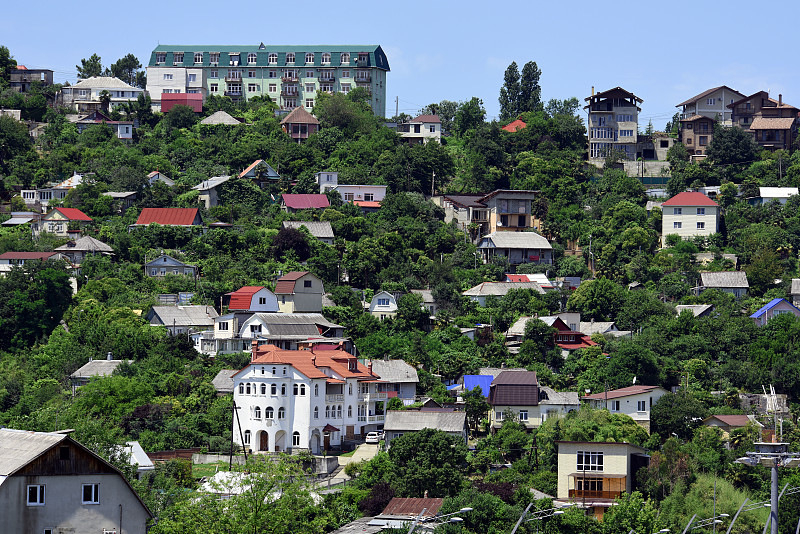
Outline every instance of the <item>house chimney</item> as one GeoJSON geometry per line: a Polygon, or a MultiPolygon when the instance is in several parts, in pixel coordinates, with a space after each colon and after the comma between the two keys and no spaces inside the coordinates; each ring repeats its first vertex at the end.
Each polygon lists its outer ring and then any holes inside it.
{"type": "Polygon", "coordinates": [[[368,366],[369,374],[372,375],[373,373],[373,364],[371,359],[368,366]]]}
{"type": "Polygon", "coordinates": [[[782,94],[779,94],[778,105],[780,108],[782,105],[782,94]]]}
{"type": "Polygon", "coordinates": [[[257,355],[258,341],[254,339],[251,344],[251,361],[255,360],[257,355]]]}
{"type": "Polygon", "coordinates": [[[591,96],[594,96],[595,92],[595,88],[593,85],[591,88],[591,96]]]}

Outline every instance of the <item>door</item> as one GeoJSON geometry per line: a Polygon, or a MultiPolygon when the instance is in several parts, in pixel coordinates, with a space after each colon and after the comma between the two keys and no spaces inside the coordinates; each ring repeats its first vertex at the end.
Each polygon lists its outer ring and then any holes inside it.
{"type": "Polygon", "coordinates": [[[259,447],[259,451],[269,451],[269,437],[267,432],[266,431],[262,431],[260,437],[259,447]]]}

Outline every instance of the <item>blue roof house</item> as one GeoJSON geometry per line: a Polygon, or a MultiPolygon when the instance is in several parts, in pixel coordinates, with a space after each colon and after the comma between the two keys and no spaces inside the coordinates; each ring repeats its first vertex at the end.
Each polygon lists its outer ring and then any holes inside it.
{"type": "Polygon", "coordinates": [[[754,321],[757,326],[765,326],[769,320],[781,314],[788,313],[793,313],[796,317],[800,317],[800,310],[785,299],[781,298],[775,298],[750,316],[754,321]]]}

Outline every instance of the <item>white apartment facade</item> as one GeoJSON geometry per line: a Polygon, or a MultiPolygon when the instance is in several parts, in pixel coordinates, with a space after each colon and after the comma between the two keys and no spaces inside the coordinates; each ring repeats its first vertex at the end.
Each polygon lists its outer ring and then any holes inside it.
{"type": "Polygon", "coordinates": [[[696,192],[681,192],[662,204],[662,235],[677,234],[683,239],[688,239],[698,236],[709,236],[719,231],[719,224],[720,208],[718,204],[702,193],[696,192]]]}

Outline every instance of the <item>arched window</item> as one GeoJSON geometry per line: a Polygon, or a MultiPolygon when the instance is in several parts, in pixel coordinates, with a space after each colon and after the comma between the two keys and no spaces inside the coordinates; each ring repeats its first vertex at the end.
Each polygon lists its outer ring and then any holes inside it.
{"type": "Polygon", "coordinates": [[[272,407],[267,407],[265,410],[265,419],[273,419],[274,417],[274,411],[272,407]]]}
{"type": "Polygon", "coordinates": [[[342,53],[341,56],[341,63],[345,64],[350,62],[350,54],[348,53],[342,53]]]}
{"type": "Polygon", "coordinates": [[[337,410],[337,418],[341,419],[342,417],[342,405],[338,405],[337,410]]]}
{"type": "Polygon", "coordinates": [[[352,395],[352,384],[349,384],[348,387],[348,395],[352,395]]]}
{"type": "Polygon", "coordinates": [[[312,53],[306,53],[305,58],[306,65],[307,64],[313,64],[314,62],[314,54],[312,53]]]}
{"type": "Polygon", "coordinates": [[[240,383],[239,386],[239,394],[244,394],[244,384],[240,383]]]}
{"type": "Polygon", "coordinates": [[[262,375],[266,372],[265,371],[264,367],[261,367],[261,373],[262,375]]]}
{"type": "Polygon", "coordinates": [[[287,53],[286,56],[286,62],[289,63],[294,63],[295,61],[295,54],[293,53],[287,53]]]}
{"type": "Polygon", "coordinates": [[[293,387],[293,395],[296,396],[298,395],[299,391],[299,386],[298,384],[294,384],[293,387]]]}
{"type": "Polygon", "coordinates": [[[328,53],[323,53],[321,57],[321,60],[322,64],[330,64],[331,60],[331,55],[328,53]]]}
{"type": "Polygon", "coordinates": [[[272,370],[272,374],[275,375],[276,373],[276,367],[273,367],[272,370]]]}
{"type": "Polygon", "coordinates": [[[347,410],[347,414],[348,418],[352,417],[352,405],[349,405],[347,410]]]}
{"type": "Polygon", "coordinates": [[[277,384],[272,383],[270,389],[271,395],[277,395],[277,384]]]}
{"type": "Polygon", "coordinates": [[[282,368],[282,371],[283,375],[286,375],[286,368],[284,368],[286,367],[282,368]]]}
{"type": "Polygon", "coordinates": [[[306,388],[305,384],[301,384],[300,387],[300,394],[301,396],[305,396],[306,394],[306,388]]]}
{"type": "Polygon", "coordinates": [[[285,408],[281,407],[278,410],[278,419],[285,419],[285,408]]]}
{"type": "Polygon", "coordinates": [[[315,384],[314,389],[314,396],[319,396],[319,385],[317,384],[315,384]]]}
{"type": "Polygon", "coordinates": [[[325,411],[325,415],[326,419],[329,418],[330,418],[330,406],[326,406],[325,411]]]}
{"type": "Polygon", "coordinates": [[[314,413],[313,417],[314,419],[318,419],[319,415],[319,408],[315,406],[313,414],[314,413]]]}
{"type": "Polygon", "coordinates": [[[282,396],[286,396],[286,384],[282,384],[281,387],[281,394],[282,396]]]}
{"type": "Polygon", "coordinates": [[[256,64],[257,60],[257,54],[255,53],[248,53],[247,58],[247,60],[248,64],[252,65],[256,64]]]}
{"type": "Polygon", "coordinates": [[[254,415],[255,419],[261,419],[261,408],[259,407],[255,407],[254,411],[254,415]]]}
{"type": "Polygon", "coordinates": [[[246,385],[246,394],[251,394],[251,385],[252,384],[248,383],[246,385]]]}
{"type": "Polygon", "coordinates": [[[276,65],[278,60],[278,55],[275,53],[270,53],[268,56],[268,63],[271,65],[276,65]]]}
{"type": "Polygon", "coordinates": [[[266,384],[261,384],[261,388],[260,386],[261,391],[261,395],[266,395],[266,384]]]}
{"type": "Polygon", "coordinates": [[[251,441],[251,434],[250,430],[246,430],[244,433],[244,443],[245,445],[249,445],[251,441]]]}
{"type": "Polygon", "coordinates": [[[292,437],[292,443],[293,447],[299,447],[300,443],[300,434],[298,431],[294,431],[292,437]]]}

